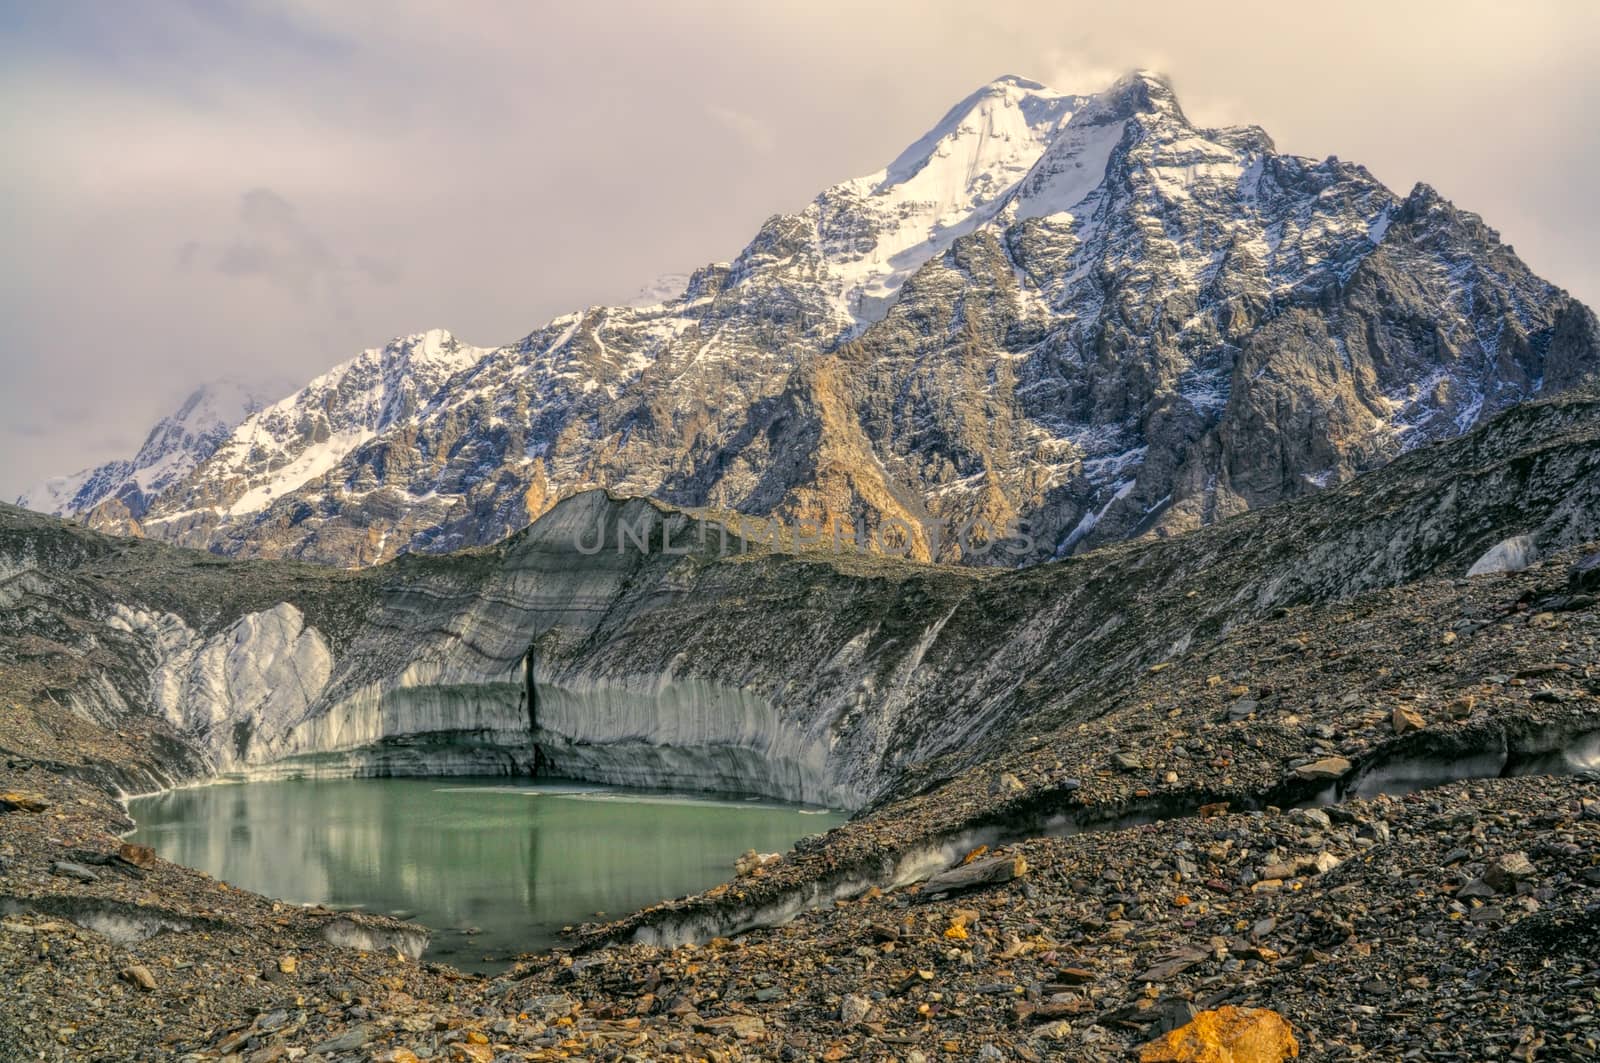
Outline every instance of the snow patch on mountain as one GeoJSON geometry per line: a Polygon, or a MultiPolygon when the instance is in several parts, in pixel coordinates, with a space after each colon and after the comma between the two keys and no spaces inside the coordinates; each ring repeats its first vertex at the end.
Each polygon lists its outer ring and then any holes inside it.
{"type": "Polygon", "coordinates": [[[264,405],[260,388],[235,381],[216,381],[195,389],[175,412],[159,421],[147,436],[139,451],[130,459],[114,461],[67,476],[47,480],[17,498],[17,505],[58,516],[78,516],[113,498],[124,502],[135,517],[140,516],[153,498],[190,472],[197,464],[211,455],[237,424],[264,405]]]}
{"type": "Polygon", "coordinates": [[[872,320],[903,281],[928,260],[990,219],[1087,97],[1060,93],[1025,78],[1009,75],[990,82],[953,107],[940,122],[881,171],[837,185],[821,194],[805,214],[815,225],[842,313],[872,320]]]}
{"type": "MultiPolygon", "coordinates": [[[[234,516],[257,512],[277,498],[321,477],[338,466],[347,456],[385,430],[409,421],[425,408],[452,377],[478,363],[490,350],[463,344],[445,330],[437,329],[398,338],[381,348],[372,348],[311,381],[307,386],[246,418],[195,473],[194,482],[202,490],[210,486],[213,507],[234,516]]],[[[194,510],[156,515],[154,521],[173,520],[194,510]]]]}

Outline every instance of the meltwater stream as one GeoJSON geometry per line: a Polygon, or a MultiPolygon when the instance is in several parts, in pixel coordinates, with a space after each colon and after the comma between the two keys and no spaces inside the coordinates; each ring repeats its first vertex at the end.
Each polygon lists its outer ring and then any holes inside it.
{"type": "Polygon", "coordinates": [[[160,855],[246,889],[288,901],[354,907],[413,919],[434,931],[425,957],[479,972],[503,969],[516,954],[554,944],[563,926],[594,919],[599,911],[614,917],[659,901],[708,888],[731,877],[733,861],[745,850],[785,851],[799,838],[843,822],[843,815],[769,803],[706,799],[549,782],[515,786],[502,779],[360,779],[222,783],[131,800],[128,807],[138,826],[130,840],[155,847],[160,855]]]}

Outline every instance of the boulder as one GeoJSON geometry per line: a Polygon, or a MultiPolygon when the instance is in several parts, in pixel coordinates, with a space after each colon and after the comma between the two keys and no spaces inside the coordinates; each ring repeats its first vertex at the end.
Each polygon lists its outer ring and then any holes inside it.
{"type": "Polygon", "coordinates": [[[1484,882],[1498,892],[1514,892],[1519,882],[1534,876],[1535,870],[1525,853],[1519,851],[1505,854],[1494,859],[1487,866],[1482,877],[1484,882]]]}
{"type": "Polygon", "coordinates": [[[1300,1056],[1298,1043],[1288,1022],[1272,1009],[1225,1006],[1216,1010],[1201,1012],[1190,1022],[1143,1046],[1139,1056],[1140,1063],[1277,1063],[1300,1056]]]}
{"type": "Polygon", "coordinates": [[[138,845],[130,843],[122,843],[119,848],[117,855],[120,860],[127,864],[146,870],[153,868],[156,863],[156,855],[154,849],[148,846],[138,845]]]}
{"type": "Polygon", "coordinates": [[[988,858],[957,866],[931,877],[925,884],[922,892],[926,895],[942,892],[953,892],[1007,882],[1026,874],[1027,864],[1021,853],[988,858]]]}
{"type": "Polygon", "coordinates": [[[864,1020],[871,1011],[873,1006],[872,1002],[869,998],[856,994],[848,994],[844,996],[840,1011],[840,1022],[846,1026],[853,1026],[864,1020]]]}
{"type": "Polygon", "coordinates": [[[1348,758],[1329,756],[1301,765],[1293,770],[1295,775],[1304,780],[1313,781],[1331,781],[1341,778],[1351,770],[1352,765],[1348,758]]]}
{"type": "Polygon", "coordinates": [[[1421,714],[1414,710],[1403,706],[1398,706],[1393,710],[1392,721],[1392,727],[1396,735],[1402,735],[1424,729],[1426,725],[1426,720],[1421,714]]]}
{"type": "Polygon", "coordinates": [[[1569,585],[1574,592],[1600,592],[1600,550],[1575,563],[1569,573],[1569,585]]]}
{"type": "Polygon", "coordinates": [[[1520,535],[1502,541],[1483,554],[1468,570],[1467,575],[1471,577],[1500,573],[1518,572],[1527,568],[1537,560],[1539,555],[1535,539],[1529,535],[1520,535]]]}
{"type": "Polygon", "coordinates": [[[43,812],[49,807],[49,803],[42,797],[36,794],[16,791],[8,791],[0,794],[0,812],[10,812],[17,811],[33,813],[43,812]]]}
{"type": "Polygon", "coordinates": [[[144,991],[154,991],[156,987],[156,982],[152,973],[146,966],[134,964],[123,968],[120,972],[120,976],[126,981],[144,991]]]}

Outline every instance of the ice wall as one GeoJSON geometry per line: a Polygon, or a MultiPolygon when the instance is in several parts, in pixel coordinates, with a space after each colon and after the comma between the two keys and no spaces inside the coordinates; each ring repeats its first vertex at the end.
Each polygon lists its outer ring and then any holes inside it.
{"type": "Polygon", "coordinates": [[[633,676],[623,680],[580,675],[565,678],[561,684],[537,683],[538,730],[535,739],[551,774],[625,785],[754,794],[835,807],[855,807],[864,797],[831,776],[827,745],[782,718],[766,697],[697,677],[633,676]]]}

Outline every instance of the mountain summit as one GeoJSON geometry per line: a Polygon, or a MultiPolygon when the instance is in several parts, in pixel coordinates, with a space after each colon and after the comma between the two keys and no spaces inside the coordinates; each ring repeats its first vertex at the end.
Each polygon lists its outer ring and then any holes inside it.
{"type": "Polygon", "coordinates": [[[223,553],[366,564],[409,550],[436,551],[495,541],[586,487],[869,532],[892,523],[908,529],[916,557],[974,563],[1027,564],[1129,536],[1171,534],[1348,479],[1420,444],[1467,431],[1489,412],[1575,384],[1600,368],[1600,329],[1589,309],[1532,273],[1485,223],[1422,186],[1400,197],[1355,163],[1282,155],[1259,127],[1196,128],[1165,78],[1141,70],[1090,97],[1059,93],[1021,77],[1000,77],[966,98],[880,172],[830,187],[800,212],[771,217],[734,261],[696,270],[679,295],[649,306],[595,307],[560,317],[505,348],[469,348],[439,331],[370,351],[242,422],[195,467],[144,496],[142,513],[108,511],[104,494],[58,491],[41,506],[223,553]],[[1031,546],[1010,554],[977,551],[950,530],[976,522],[1026,526],[1031,546]]]}

